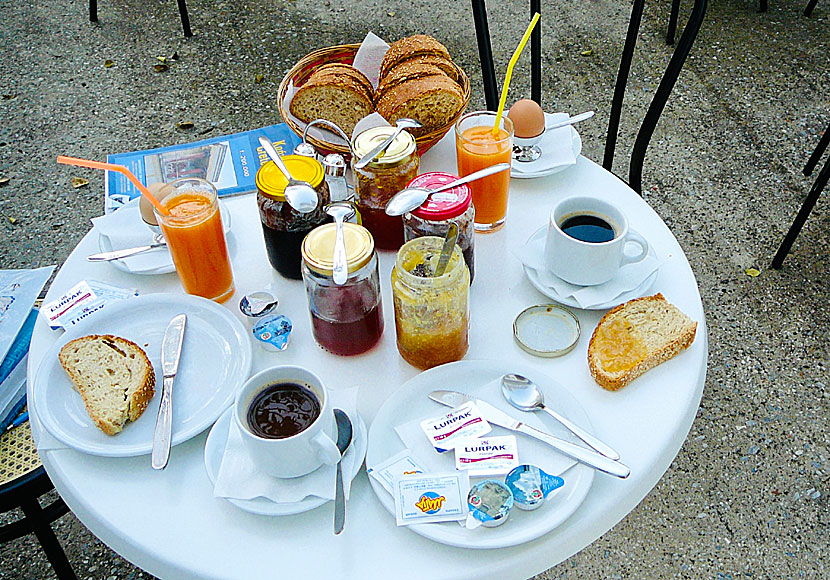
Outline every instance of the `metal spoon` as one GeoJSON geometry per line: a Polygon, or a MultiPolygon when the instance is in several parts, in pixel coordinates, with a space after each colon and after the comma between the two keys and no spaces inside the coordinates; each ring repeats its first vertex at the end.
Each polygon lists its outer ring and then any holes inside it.
{"type": "Polygon", "coordinates": [[[440,277],[445,271],[457,241],[458,233],[458,228],[455,223],[451,223],[446,234],[439,259],[433,277],[440,277]]]}
{"type": "Polygon", "coordinates": [[[405,117],[399,119],[395,122],[396,130],[385,140],[355,163],[354,168],[361,169],[373,161],[384,152],[400,133],[404,128],[418,128],[423,127],[421,123],[414,119],[405,117]]]}
{"type": "Polygon", "coordinates": [[[501,380],[501,386],[504,397],[511,405],[520,410],[527,411],[543,410],[553,417],[584,442],[601,454],[616,461],[621,457],[616,451],[601,441],[545,405],[543,393],[534,382],[519,374],[505,374],[501,380]]]}
{"type": "Polygon", "coordinates": [[[395,194],[386,205],[385,211],[388,216],[397,216],[402,215],[419,207],[425,202],[430,195],[451,189],[460,185],[497,173],[511,169],[509,163],[499,163],[473,173],[432,190],[416,187],[406,188],[395,194]]]}
{"type": "Polygon", "coordinates": [[[581,121],[586,120],[590,118],[594,115],[594,111],[587,111],[564,120],[547,126],[546,125],[545,130],[552,130],[577,123],[581,121]]]}
{"type": "Polygon", "coordinates": [[[332,273],[335,284],[340,285],[344,284],[348,277],[348,264],[344,236],[343,225],[345,220],[355,215],[355,209],[353,205],[347,202],[334,202],[325,207],[326,213],[334,219],[336,224],[336,235],[334,249],[332,273]]]}
{"type": "Polygon", "coordinates": [[[294,179],[291,175],[280,156],[270,141],[265,136],[260,136],[258,140],[268,155],[288,180],[288,183],[284,191],[286,199],[291,207],[301,213],[309,213],[317,207],[318,201],[317,191],[309,183],[294,179]]]}
{"type": "Polygon", "coordinates": [[[100,253],[87,256],[87,260],[92,262],[99,261],[110,261],[119,259],[142,253],[155,248],[166,247],[167,243],[162,234],[155,234],[153,237],[153,243],[147,245],[100,253]]]}
{"type": "Polygon", "coordinates": [[[336,487],[334,513],[334,532],[336,535],[341,533],[344,527],[345,521],[345,494],[342,470],[342,458],[351,442],[353,430],[351,421],[346,413],[340,409],[334,409],[334,413],[338,432],[336,444],[341,454],[341,458],[336,467],[336,487]]]}

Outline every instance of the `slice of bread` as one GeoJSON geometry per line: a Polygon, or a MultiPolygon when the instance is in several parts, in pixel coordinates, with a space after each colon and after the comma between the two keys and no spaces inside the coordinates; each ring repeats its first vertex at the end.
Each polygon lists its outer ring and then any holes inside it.
{"type": "Polygon", "coordinates": [[[445,75],[443,69],[433,64],[422,62],[421,59],[410,59],[391,69],[387,75],[380,80],[375,95],[376,102],[385,91],[403,82],[414,79],[434,75],[445,75]]]}
{"type": "Polygon", "coordinates": [[[689,346],[694,340],[697,324],[675,306],[666,301],[661,293],[654,295],[631,300],[611,310],[601,319],[590,340],[588,351],[588,359],[590,371],[596,382],[607,390],[618,390],[647,371],[668,360],[689,346]]]}
{"type": "Polygon", "coordinates": [[[307,123],[317,119],[325,119],[338,125],[347,135],[351,134],[357,122],[374,111],[373,95],[363,82],[358,80],[350,73],[346,73],[334,67],[326,69],[325,67],[313,74],[298,90],[292,99],[289,108],[290,112],[300,120],[307,123]]]}
{"type": "Polygon", "coordinates": [[[355,81],[365,89],[369,98],[372,97],[374,90],[372,85],[368,78],[359,70],[353,66],[345,63],[329,63],[321,66],[314,72],[312,76],[319,77],[329,73],[344,75],[355,81]]]}
{"type": "Polygon", "coordinates": [[[414,137],[429,133],[448,124],[465,104],[461,87],[446,75],[437,74],[405,81],[384,91],[376,103],[377,110],[390,124],[394,124],[396,120],[405,117],[414,118],[422,124],[422,128],[410,130],[414,137]]]}
{"type": "Polygon", "coordinates": [[[90,417],[105,434],[114,435],[122,430],[126,422],[138,420],[155,393],[155,375],[151,364],[144,351],[136,344],[126,339],[111,335],[89,335],[71,341],[62,347],[59,353],[59,361],[80,393],[90,417]]]}
{"type": "Polygon", "coordinates": [[[381,78],[387,75],[390,70],[399,63],[414,56],[427,55],[439,55],[447,60],[451,60],[450,54],[444,45],[432,37],[424,34],[417,34],[399,40],[391,44],[382,61],[380,67],[379,75],[381,78]]]}

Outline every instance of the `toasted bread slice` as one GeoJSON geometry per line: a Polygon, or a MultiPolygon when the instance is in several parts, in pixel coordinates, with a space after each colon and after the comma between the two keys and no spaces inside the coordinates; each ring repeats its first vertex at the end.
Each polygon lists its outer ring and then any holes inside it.
{"type": "Polygon", "coordinates": [[[444,45],[432,37],[424,34],[417,34],[399,40],[391,44],[381,63],[379,73],[381,78],[387,75],[391,69],[399,63],[405,60],[416,56],[427,55],[437,55],[447,60],[451,60],[450,54],[444,45]]]}
{"type": "Polygon", "coordinates": [[[424,127],[409,131],[416,137],[433,131],[448,124],[464,106],[464,98],[461,88],[451,79],[442,73],[405,81],[384,91],[376,102],[377,112],[393,125],[398,118],[409,117],[418,120],[424,127]]]}
{"type": "Polygon", "coordinates": [[[590,340],[588,351],[588,359],[590,371],[596,382],[607,390],[618,390],[647,371],[668,360],[689,346],[694,340],[697,324],[659,294],[631,300],[611,310],[601,319],[590,340]]]}
{"type": "Polygon", "coordinates": [[[82,397],[88,414],[99,428],[108,435],[114,435],[122,430],[126,422],[138,420],[155,393],[155,375],[151,364],[144,351],[136,344],[126,339],[111,335],[89,335],[71,341],[62,347],[58,359],[82,397]]]}
{"type": "Polygon", "coordinates": [[[357,122],[374,111],[373,93],[351,75],[339,73],[330,69],[312,75],[308,80],[296,93],[292,99],[289,108],[292,114],[306,123],[316,119],[325,119],[338,125],[347,135],[351,134],[357,122]]]}

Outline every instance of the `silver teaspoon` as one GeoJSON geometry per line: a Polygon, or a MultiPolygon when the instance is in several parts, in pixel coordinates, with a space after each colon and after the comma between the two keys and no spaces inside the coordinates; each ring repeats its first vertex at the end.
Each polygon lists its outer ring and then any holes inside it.
{"type": "Polygon", "coordinates": [[[384,152],[400,133],[406,128],[421,128],[421,123],[414,119],[404,117],[399,119],[395,122],[396,128],[394,132],[385,140],[355,163],[355,169],[361,169],[373,161],[384,152]]]}
{"type": "Polygon", "coordinates": [[[497,173],[510,169],[510,163],[500,163],[483,169],[432,190],[414,187],[404,189],[394,195],[387,204],[385,210],[386,214],[390,216],[397,216],[402,215],[419,207],[425,202],[430,195],[451,189],[460,185],[497,173]]]}
{"type": "Polygon", "coordinates": [[[336,535],[341,533],[344,528],[345,522],[345,494],[342,470],[342,458],[350,444],[352,440],[353,430],[352,424],[347,414],[340,409],[334,409],[334,413],[338,432],[336,444],[341,454],[341,458],[336,467],[336,487],[334,513],[334,532],[336,535]]]}
{"type": "Polygon", "coordinates": [[[120,259],[142,253],[157,248],[166,247],[167,243],[162,234],[155,234],[153,238],[153,243],[142,246],[100,253],[87,256],[87,260],[92,262],[99,261],[110,261],[120,259]]]}
{"type": "Polygon", "coordinates": [[[510,373],[503,376],[501,380],[502,393],[507,401],[514,407],[520,410],[527,411],[543,410],[553,417],[580,439],[598,452],[610,459],[617,460],[621,457],[616,451],[598,439],[548,407],[544,403],[544,395],[535,383],[522,375],[510,373]]]}
{"type": "Polygon", "coordinates": [[[334,248],[332,274],[335,284],[340,285],[344,284],[348,277],[348,264],[344,236],[343,225],[345,220],[351,218],[355,213],[355,208],[349,202],[334,202],[325,207],[326,213],[334,219],[336,224],[336,235],[334,248]]]}
{"type": "Polygon", "coordinates": [[[309,213],[317,207],[318,199],[316,190],[307,182],[297,180],[293,178],[280,156],[269,140],[265,136],[260,136],[258,140],[268,155],[287,179],[288,183],[284,191],[286,199],[291,207],[301,213],[309,213]]]}

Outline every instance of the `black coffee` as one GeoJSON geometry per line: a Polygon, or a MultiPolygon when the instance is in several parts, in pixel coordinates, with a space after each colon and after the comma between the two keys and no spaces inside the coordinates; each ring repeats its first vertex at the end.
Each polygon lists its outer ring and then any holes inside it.
{"type": "Polygon", "coordinates": [[[290,437],[301,432],[310,426],[320,414],[321,409],[319,400],[313,392],[305,386],[295,383],[276,383],[266,387],[256,395],[249,407],[247,415],[247,422],[252,432],[260,437],[278,439],[290,437]]]}
{"type": "Polygon", "coordinates": [[[561,230],[570,237],[584,242],[593,243],[598,243],[607,242],[613,240],[615,236],[613,227],[607,222],[599,217],[591,215],[578,215],[567,218],[560,226],[561,230]]]}

